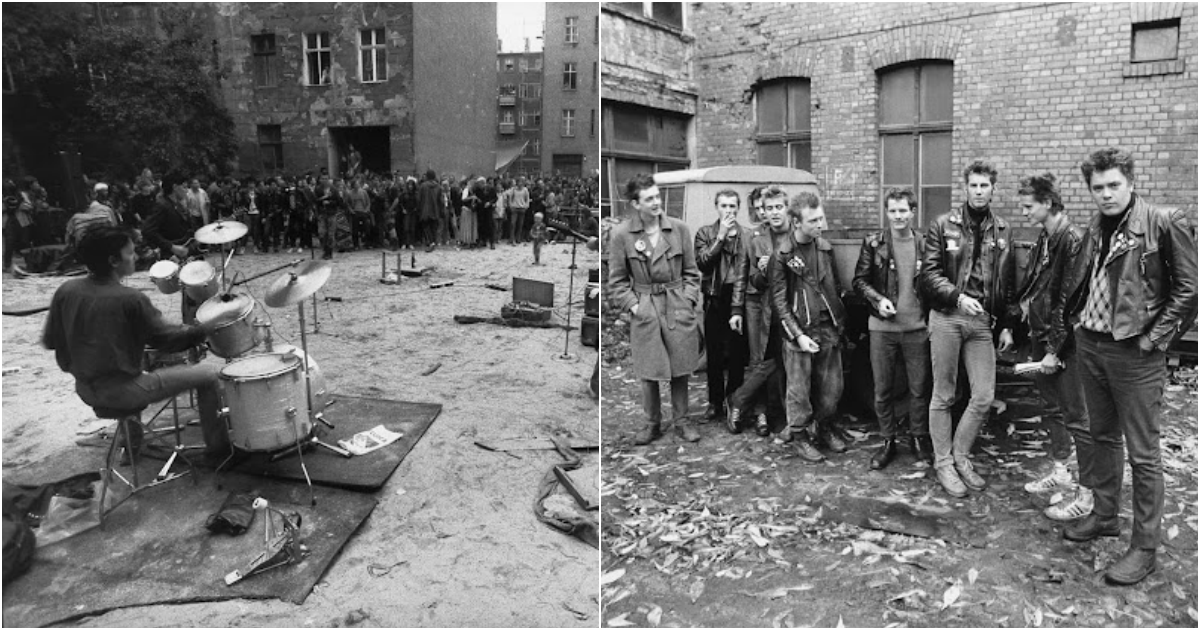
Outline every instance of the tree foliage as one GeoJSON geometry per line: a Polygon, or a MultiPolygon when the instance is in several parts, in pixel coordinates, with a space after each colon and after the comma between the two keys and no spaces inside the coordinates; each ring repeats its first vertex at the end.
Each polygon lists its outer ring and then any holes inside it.
{"type": "Polygon", "coordinates": [[[85,171],[128,177],[148,166],[158,173],[178,168],[189,173],[204,173],[210,164],[222,170],[236,152],[233,120],[223,105],[219,91],[219,75],[206,42],[203,11],[183,5],[158,5],[157,22],[108,23],[98,18],[87,4],[3,4],[4,55],[22,100],[15,117],[6,112],[5,125],[35,125],[55,150],[72,148],[80,152],[85,171]]]}

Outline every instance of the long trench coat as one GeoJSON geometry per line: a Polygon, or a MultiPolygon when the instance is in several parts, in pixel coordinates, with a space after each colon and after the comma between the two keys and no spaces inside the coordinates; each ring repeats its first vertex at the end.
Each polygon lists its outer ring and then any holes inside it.
{"type": "Polygon", "coordinates": [[[661,235],[657,246],[652,246],[645,232],[640,215],[636,214],[612,230],[610,237],[609,282],[611,306],[625,313],[635,304],[639,305],[630,322],[630,341],[634,374],[642,380],[668,380],[673,377],[689,375],[697,369],[700,357],[699,310],[701,273],[696,265],[692,234],[685,224],[671,217],[662,216],[661,235]]]}

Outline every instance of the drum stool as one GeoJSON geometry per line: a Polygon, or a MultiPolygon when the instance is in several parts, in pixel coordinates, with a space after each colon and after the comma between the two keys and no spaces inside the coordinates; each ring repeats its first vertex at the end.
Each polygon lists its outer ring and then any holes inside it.
{"type": "Polygon", "coordinates": [[[148,421],[142,422],[142,414],[146,408],[124,409],[95,406],[93,410],[99,419],[115,419],[117,424],[106,454],[103,466],[100,471],[100,490],[97,510],[100,526],[104,526],[104,517],[139,491],[178,479],[191,473],[194,486],[197,482],[196,468],[183,452],[186,448],[178,444],[181,428],[178,423],[178,411],[175,407],[175,429],[155,429],[151,427],[167,406],[177,405],[176,397],[171,397],[148,421]],[[164,439],[160,434],[164,431],[173,432],[176,436],[176,444],[172,447],[172,454],[155,479],[144,484],[139,481],[139,453],[151,440],[165,444],[164,439]],[[129,495],[121,499],[106,510],[105,499],[114,476],[130,489],[129,495]],[[115,469],[113,458],[121,441],[128,459],[132,481],[115,469]],[[189,468],[184,473],[173,473],[169,470],[180,455],[189,468]],[[140,443],[135,446],[135,432],[140,443]]]}

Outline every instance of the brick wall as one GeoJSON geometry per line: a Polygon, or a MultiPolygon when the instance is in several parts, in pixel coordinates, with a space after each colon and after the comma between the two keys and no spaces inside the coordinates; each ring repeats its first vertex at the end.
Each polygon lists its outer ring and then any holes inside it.
{"type": "Polygon", "coordinates": [[[687,32],[605,6],[601,16],[603,57],[602,98],[693,115],[696,111],[697,86],[693,76],[693,58],[696,48],[693,37],[687,32]]]}
{"type": "MultiPolygon", "coordinates": [[[[1190,3],[1118,4],[852,4],[698,3],[691,5],[695,52],[695,78],[700,96],[696,121],[697,167],[755,163],[752,87],[758,79],[806,75],[812,82],[813,162],[835,229],[880,226],[876,69],[921,58],[954,60],[953,164],[956,174],[975,157],[992,160],[1000,169],[995,208],[1019,225],[1027,225],[1017,211],[1016,186],[1022,175],[1049,170],[1060,178],[1067,210],[1079,218],[1095,211],[1076,165],[1093,149],[1115,144],[1133,152],[1137,161],[1137,189],[1154,202],[1180,207],[1195,215],[1197,183],[1197,5],[1190,3]],[[1183,72],[1133,77],[1143,71],[1130,63],[1131,22],[1180,17],[1179,62],[1154,69],[1183,72]]],[[[965,200],[960,186],[955,186],[953,203],[965,200]]]]}

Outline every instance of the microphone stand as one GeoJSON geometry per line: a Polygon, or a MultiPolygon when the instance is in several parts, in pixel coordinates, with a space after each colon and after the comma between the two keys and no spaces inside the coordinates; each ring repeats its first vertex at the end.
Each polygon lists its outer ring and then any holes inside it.
{"type": "Polygon", "coordinates": [[[569,267],[569,275],[568,296],[566,304],[567,309],[566,326],[564,333],[564,351],[557,358],[564,361],[572,361],[577,358],[569,352],[569,338],[571,329],[572,309],[572,304],[574,293],[573,287],[574,273],[577,268],[576,262],[577,246],[580,240],[572,233],[572,237],[571,263],[569,267]]]}

